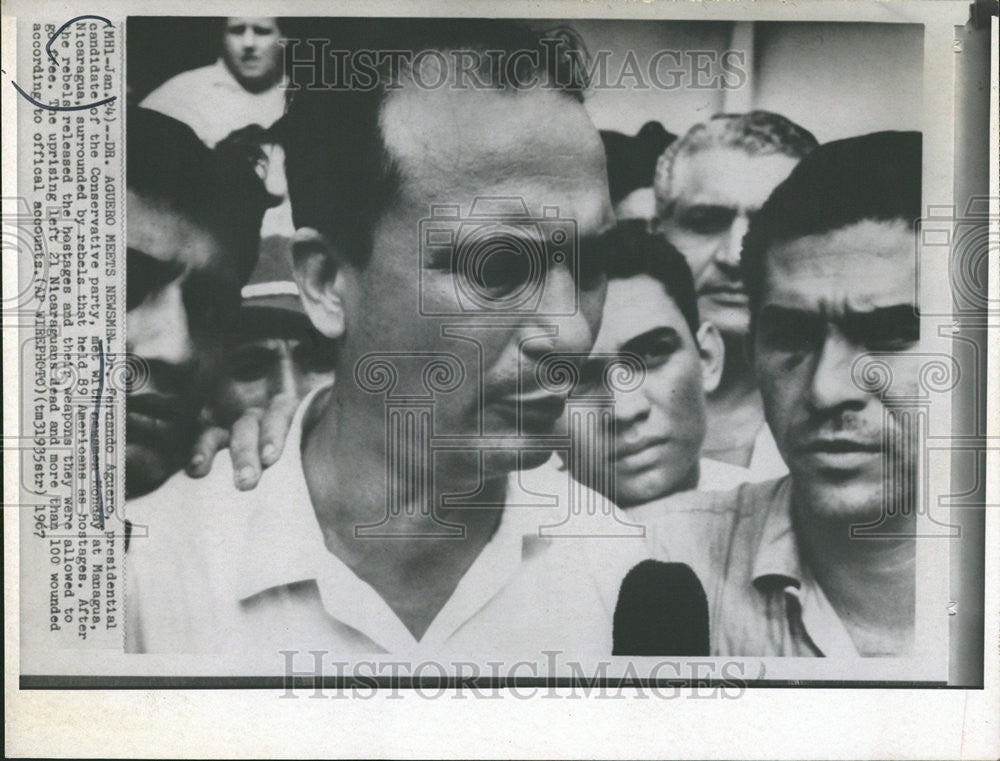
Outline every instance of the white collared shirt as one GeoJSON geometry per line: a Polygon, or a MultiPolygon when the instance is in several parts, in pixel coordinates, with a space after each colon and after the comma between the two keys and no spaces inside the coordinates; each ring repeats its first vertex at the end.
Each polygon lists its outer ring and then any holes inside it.
{"type": "Polygon", "coordinates": [[[286,89],[282,86],[276,86],[258,93],[247,91],[235,78],[221,58],[212,64],[180,73],[153,91],[141,101],[140,106],[157,111],[185,123],[211,148],[235,130],[255,123],[267,129],[284,114],[286,89]]]}
{"type": "Polygon", "coordinates": [[[376,591],[327,549],[308,493],[301,456],[303,414],[319,389],[307,396],[296,413],[281,460],[264,473],[255,491],[236,491],[229,457],[223,453],[204,480],[177,474],[160,489],[125,506],[134,531],[126,561],[126,649],[130,652],[179,653],[251,653],[274,652],[276,672],[283,666],[277,651],[317,649],[348,657],[380,652],[411,656],[518,657],[540,660],[545,649],[580,655],[610,655],[612,647],[612,618],[620,582],[629,569],[648,556],[644,538],[546,538],[539,529],[566,521],[569,489],[583,489],[551,465],[512,474],[501,523],[422,637],[418,641],[376,591]]]}

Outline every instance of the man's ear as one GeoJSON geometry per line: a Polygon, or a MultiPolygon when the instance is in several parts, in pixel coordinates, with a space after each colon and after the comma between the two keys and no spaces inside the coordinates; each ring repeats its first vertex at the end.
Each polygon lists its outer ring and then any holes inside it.
{"type": "Polygon", "coordinates": [[[343,256],[322,234],[311,228],[299,228],[292,239],[291,246],[294,276],[306,314],[319,333],[330,339],[341,338],[345,329],[345,313],[343,293],[345,276],[343,256]]]}
{"type": "Polygon", "coordinates": [[[713,323],[706,321],[701,323],[696,336],[702,365],[703,377],[703,388],[706,394],[713,392],[718,386],[721,381],[725,358],[725,351],[723,339],[718,329],[713,323]]]}

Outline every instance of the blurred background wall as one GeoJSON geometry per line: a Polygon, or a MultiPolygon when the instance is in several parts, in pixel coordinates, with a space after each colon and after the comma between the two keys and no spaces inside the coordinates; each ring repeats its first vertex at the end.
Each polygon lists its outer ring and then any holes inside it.
{"type": "MultiPolygon", "coordinates": [[[[658,51],[740,51],[744,57],[746,80],[740,89],[698,88],[691,84],[671,90],[636,88],[633,78],[621,77],[622,89],[599,89],[590,93],[586,104],[598,128],[633,135],[646,121],[657,120],[671,133],[681,134],[692,125],[720,111],[743,111],[757,107],[779,112],[811,130],[821,142],[882,129],[922,129],[923,26],[917,25],[768,22],[705,22],[576,20],[571,23],[592,56],[603,50],[609,51],[608,68],[615,80],[630,49],[643,69],[658,51]]],[[[219,20],[207,18],[131,17],[127,28],[129,92],[139,99],[174,74],[215,61],[218,54],[219,20]]],[[[336,21],[325,19],[322,24],[305,19],[290,19],[282,27],[305,37],[336,21]]],[[[539,22],[556,27],[565,21],[539,22]]]]}

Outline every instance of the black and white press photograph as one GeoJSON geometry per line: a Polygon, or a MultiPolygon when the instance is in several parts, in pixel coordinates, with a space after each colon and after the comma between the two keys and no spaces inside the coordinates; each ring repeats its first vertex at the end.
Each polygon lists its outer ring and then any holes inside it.
{"type": "Polygon", "coordinates": [[[283,712],[321,698],[601,697],[676,698],[684,688],[727,702],[767,692],[819,696],[983,689],[996,643],[989,567],[994,541],[988,341],[995,339],[996,198],[990,199],[990,28],[997,30],[989,2],[947,4],[950,23],[933,23],[918,3],[803,3],[799,11],[772,3],[626,3],[617,9],[554,3],[386,7],[255,4],[278,16],[204,15],[234,4],[87,12],[17,27],[17,62],[8,66],[16,113],[24,240],[16,319],[20,386],[19,468],[21,690],[271,691],[283,712]]]}

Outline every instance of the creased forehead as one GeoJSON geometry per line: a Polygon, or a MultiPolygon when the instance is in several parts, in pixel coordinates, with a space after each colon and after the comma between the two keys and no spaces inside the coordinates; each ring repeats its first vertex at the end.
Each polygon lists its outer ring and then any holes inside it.
{"type": "Polygon", "coordinates": [[[916,253],[912,228],[903,220],[865,220],[829,232],[802,237],[773,246],[764,257],[763,302],[798,308],[850,309],[860,311],[883,307],[915,303],[916,289],[916,253]]]}
{"type": "Polygon", "coordinates": [[[746,207],[756,209],[761,207],[775,187],[789,175],[799,160],[779,152],[752,155],[738,148],[718,147],[677,158],[673,174],[673,199],[690,205],[701,204],[714,204],[739,208],[746,207]]]}

